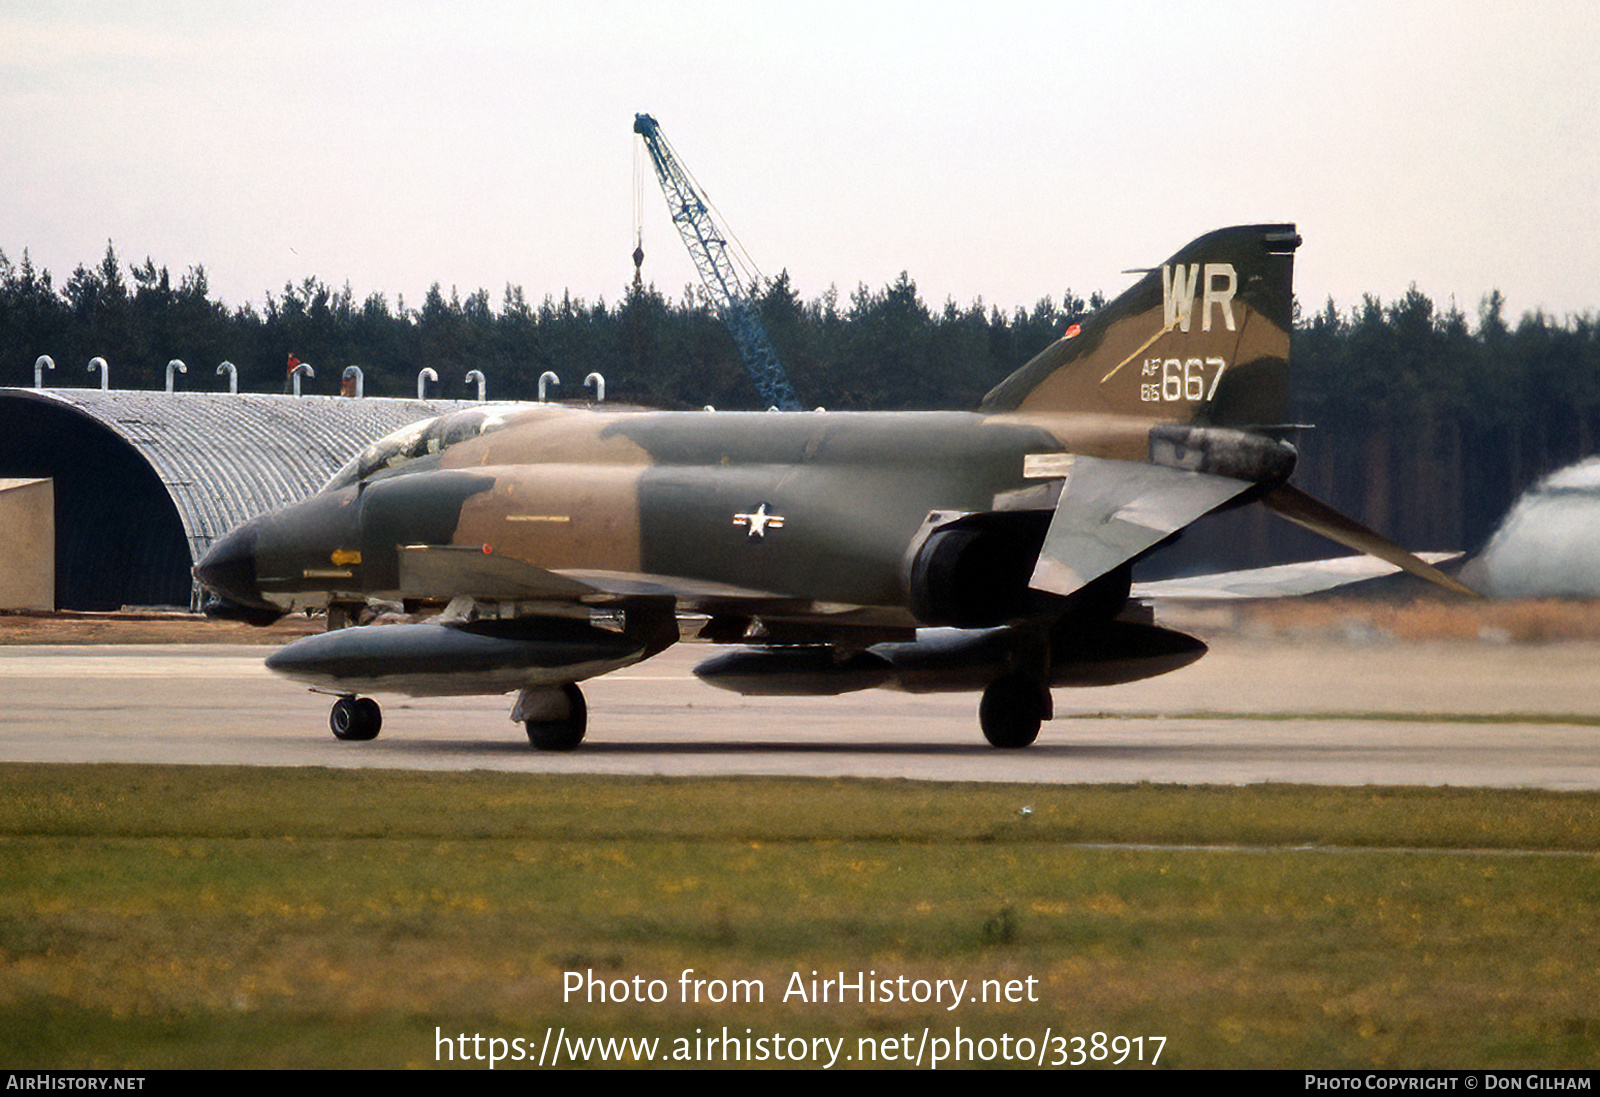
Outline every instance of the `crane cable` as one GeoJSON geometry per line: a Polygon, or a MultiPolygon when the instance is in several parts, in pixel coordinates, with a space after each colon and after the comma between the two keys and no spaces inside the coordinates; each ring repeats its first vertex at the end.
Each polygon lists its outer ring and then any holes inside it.
{"type": "Polygon", "coordinates": [[[635,248],[632,254],[635,270],[633,286],[636,292],[642,292],[642,264],[644,257],[642,241],[644,177],[640,148],[643,138],[636,138],[633,144],[633,221],[635,248]]]}

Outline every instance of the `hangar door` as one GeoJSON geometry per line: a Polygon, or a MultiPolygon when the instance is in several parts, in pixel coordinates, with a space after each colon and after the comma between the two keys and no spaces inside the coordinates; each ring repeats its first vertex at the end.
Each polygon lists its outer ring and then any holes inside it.
{"type": "Polygon", "coordinates": [[[60,403],[41,399],[0,399],[0,478],[49,479],[54,482],[55,524],[54,568],[56,609],[115,610],[124,606],[187,606],[190,601],[190,551],[175,503],[149,464],[122,438],[87,414],[60,403]]]}

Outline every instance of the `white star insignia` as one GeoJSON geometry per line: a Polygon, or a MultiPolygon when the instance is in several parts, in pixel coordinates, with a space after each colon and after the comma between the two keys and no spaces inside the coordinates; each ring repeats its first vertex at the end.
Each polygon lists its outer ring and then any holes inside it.
{"type": "Polygon", "coordinates": [[[748,527],[750,540],[755,541],[763,540],[767,528],[781,528],[785,522],[785,517],[768,513],[768,503],[762,502],[754,512],[733,514],[732,525],[748,527]]]}

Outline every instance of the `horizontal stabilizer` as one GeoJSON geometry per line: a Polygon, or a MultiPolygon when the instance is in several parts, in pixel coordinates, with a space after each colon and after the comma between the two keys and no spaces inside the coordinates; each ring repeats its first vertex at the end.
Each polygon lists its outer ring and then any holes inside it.
{"type": "MultiPolygon", "coordinates": [[[[1187,601],[1218,601],[1302,596],[1392,574],[1400,570],[1399,566],[1372,556],[1360,555],[1134,584],[1131,595],[1139,599],[1187,601]]],[[[1423,553],[1418,558],[1429,564],[1437,564],[1459,558],[1462,553],[1423,553]]]]}
{"type": "Polygon", "coordinates": [[[1159,543],[1164,538],[1253,486],[1247,481],[1151,464],[1080,457],[1072,457],[1059,501],[1030,581],[1030,587],[1065,596],[1159,543]]]}
{"type": "Polygon", "coordinates": [[[1284,482],[1262,495],[1262,502],[1274,512],[1303,527],[1348,547],[1388,562],[1405,571],[1457,593],[1473,597],[1479,596],[1475,591],[1440,571],[1436,567],[1290,484],[1284,482]]]}

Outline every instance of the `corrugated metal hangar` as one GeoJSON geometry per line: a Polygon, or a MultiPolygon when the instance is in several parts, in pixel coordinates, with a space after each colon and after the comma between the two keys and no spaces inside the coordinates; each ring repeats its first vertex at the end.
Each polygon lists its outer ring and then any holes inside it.
{"type": "MultiPolygon", "coordinates": [[[[38,520],[40,491],[28,486],[41,480],[54,483],[54,609],[113,610],[126,606],[194,606],[191,567],[218,537],[246,519],[309,496],[368,443],[401,427],[466,405],[455,401],[56,389],[0,388],[0,487],[0,519],[0,527],[19,529],[38,520]]],[[[0,562],[0,589],[38,590],[41,554],[34,543],[34,552],[14,552],[0,562]]]]}

